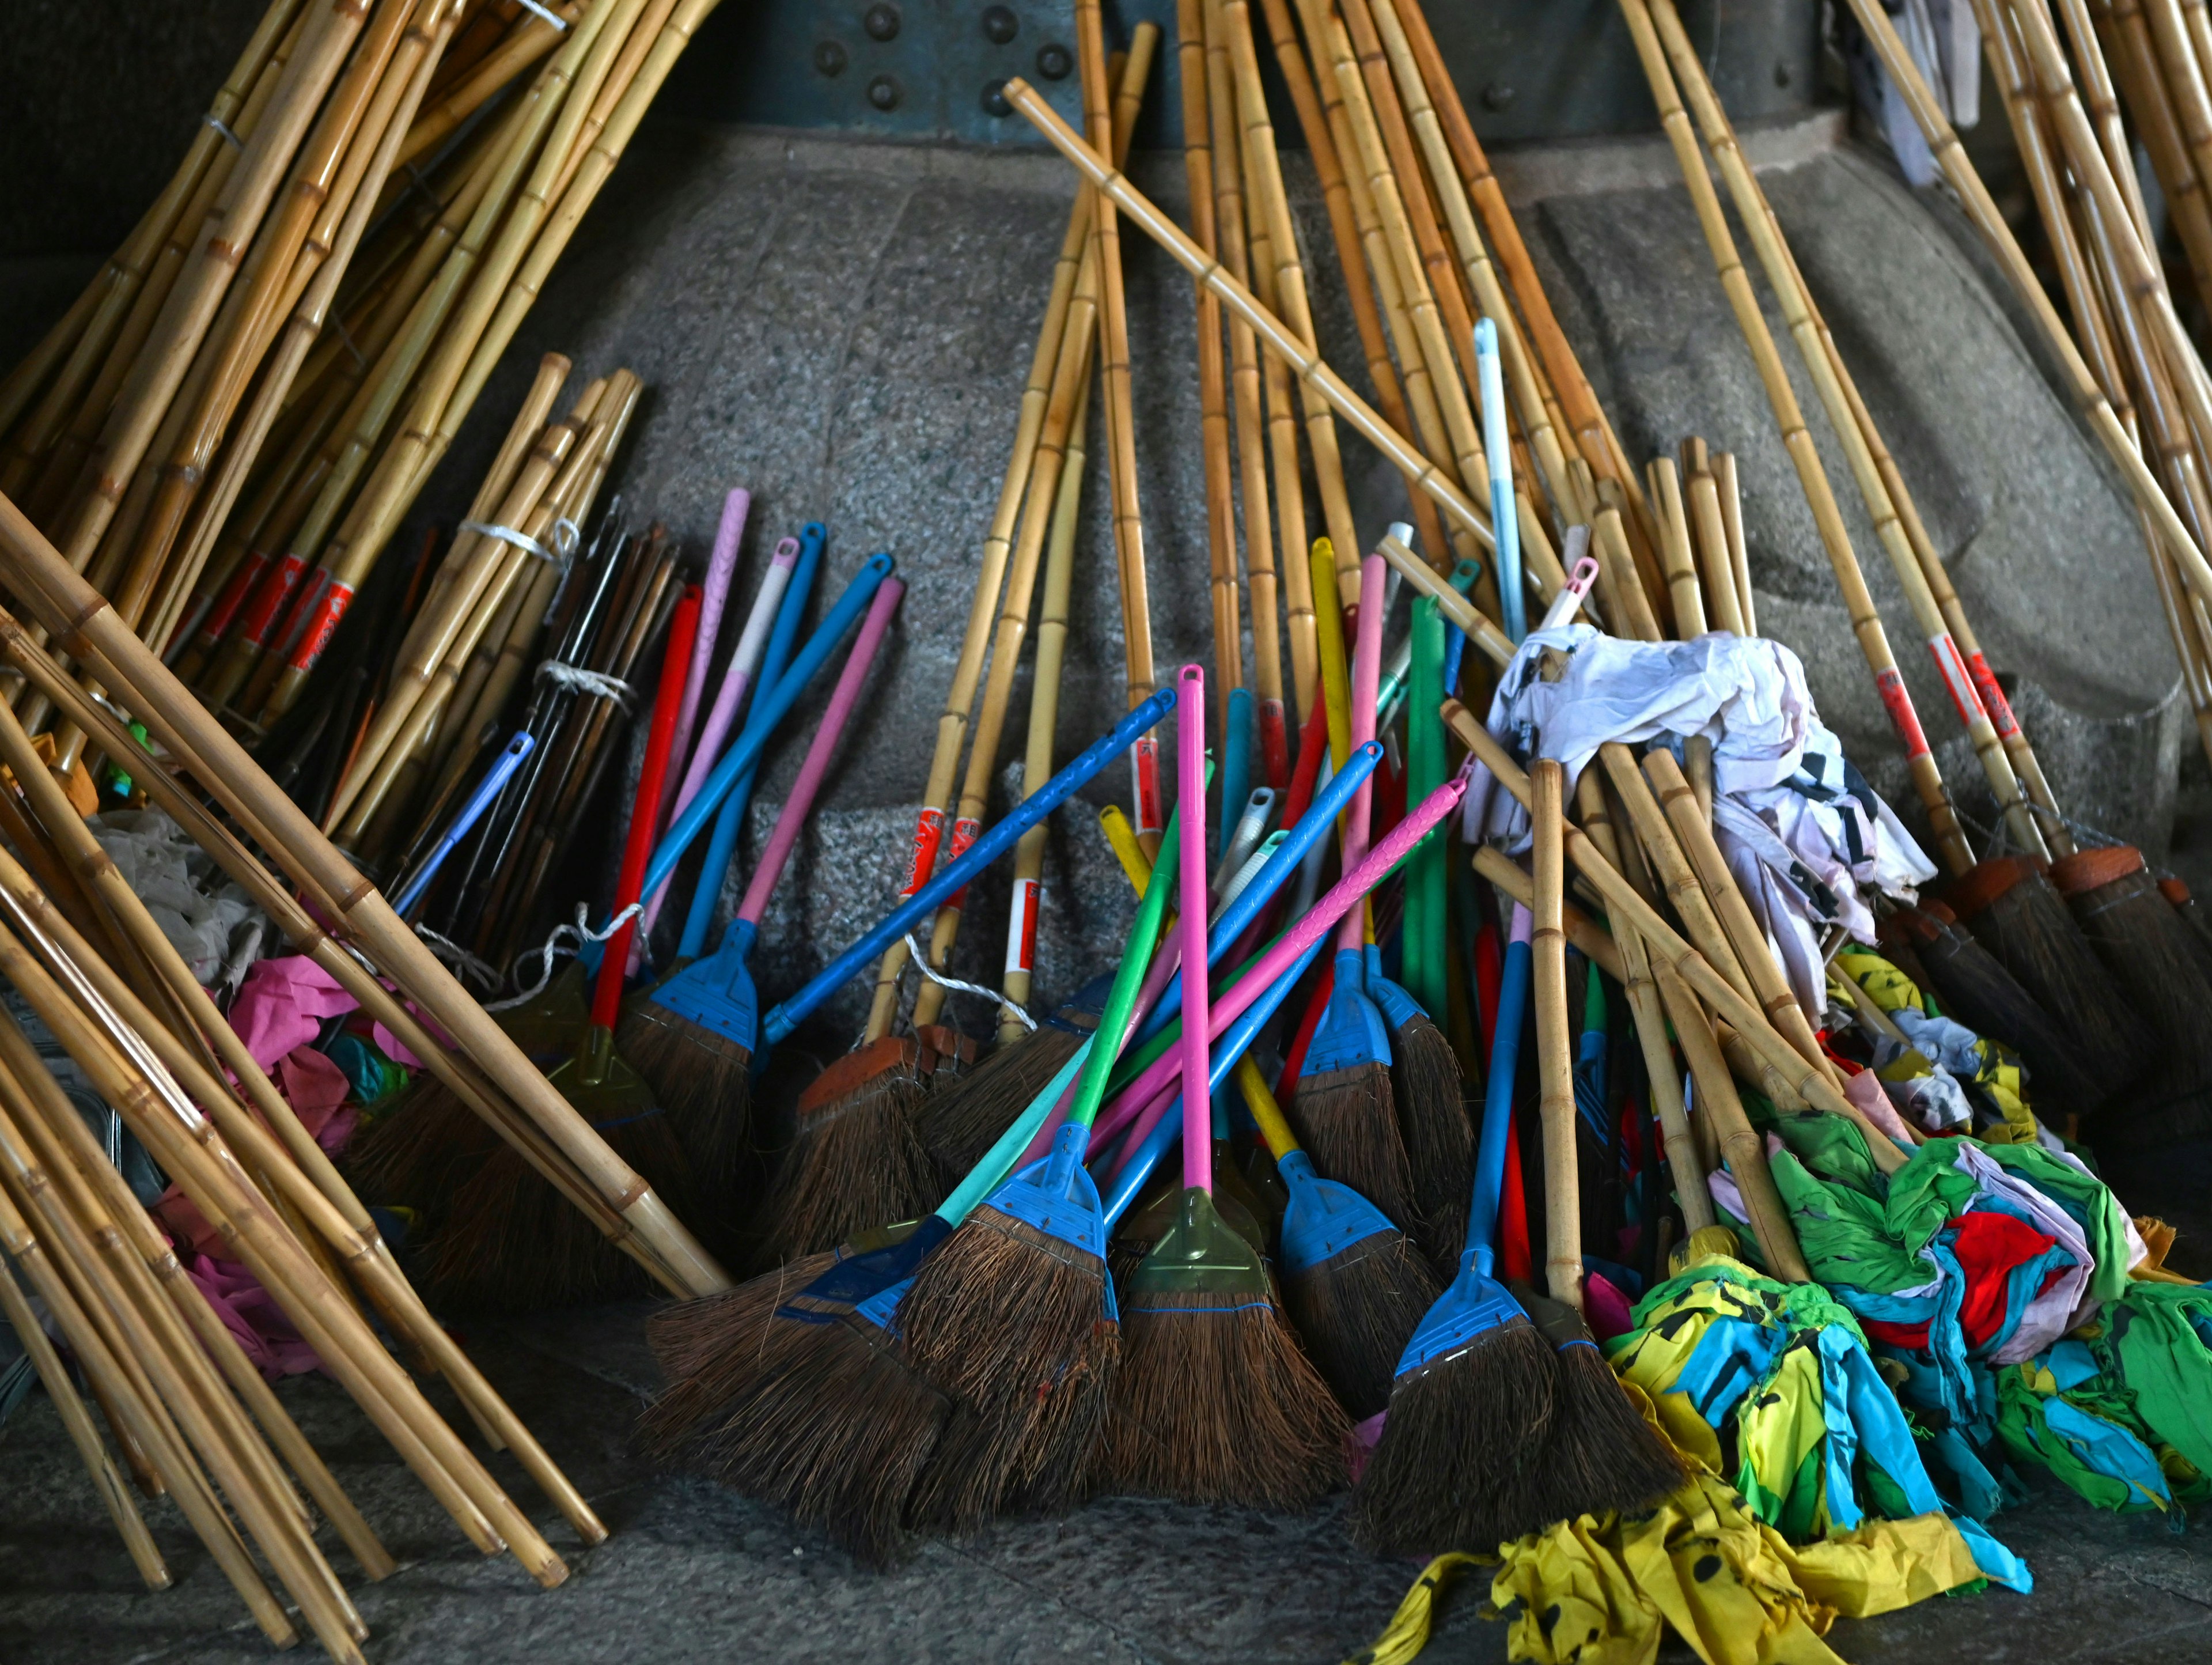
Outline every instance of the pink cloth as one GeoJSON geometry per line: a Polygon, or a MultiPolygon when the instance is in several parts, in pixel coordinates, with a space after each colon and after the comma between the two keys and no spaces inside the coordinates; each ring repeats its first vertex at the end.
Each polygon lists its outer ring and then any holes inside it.
{"type": "Polygon", "coordinates": [[[1841,1088],[1845,1097],[1860,1109],[1872,1124],[1910,1150],[1914,1147],[1914,1140],[1882,1087],[1870,1070],[1846,1076],[1841,1088]]]}
{"type": "Polygon", "coordinates": [[[1356,1486],[1379,1443],[1387,1417],[1387,1411],[1378,1413],[1352,1426],[1345,1436],[1345,1449],[1349,1480],[1356,1486]]]}
{"type": "Polygon", "coordinates": [[[325,1152],[335,1155],[342,1150],[359,1121],[358,1108],[346,1103],[352,1085],[343,1071],[328,1057],[308,1046],[297,1047],[278,1061],[274,1076],[276,1085],[307,1130],[325,1152]]]}
{"type": "Polygon", "coordinates": [[[1584,1316],[1595,1338],[1601,1343],[1632,1329],[1632,1304],[1627,1297],[1601,1273],[1587,1273],[1584,1283],[1584,1316]]]}
{"type": "Polygon", "coordinates": [[[204,1254],[181,1251],[178,1259],[246,1357],[270,1381],[322,1369],[322,1361],[311,1346],[305,1341],[268,1291],[244,1266],[204,1254]]]}
{"type": "MultiPolygon", "coordinates": [[[[325,970],[306,955],[267,957],[255,963],[232,1005],[228,1019],[254,1058],[267,1071],[295,1049],[314,1041],[326,1019],[359,1009],[357,1001],[325,970]]],[[[406,1067],[421,1068],[423,1061],[380,1023],[372,1023],[372,1038],[386,1056],[406,1067]]],[[[442,1043],[453,1045],[437,1024],[410,1002],[407,1009],[442,1043]]]]}

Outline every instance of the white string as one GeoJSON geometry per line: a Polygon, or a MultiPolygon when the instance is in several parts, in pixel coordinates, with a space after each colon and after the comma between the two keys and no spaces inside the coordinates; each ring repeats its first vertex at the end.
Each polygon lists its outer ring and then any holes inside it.
{"type": "Polygon", "coordinates": [[[439,959],[450,961],[464,975],[478,978],[488,990],[497,988],[502,981],[496,968],[425,925],[417,922],[415,931],[439,959]]]}
{"type": "Polygon", "coordinates": [[[457,535],[472,533],[504,542],[538,558],[551,562],[558,561],[561,556],[518,529],[507,526],[475,520],[464,520],[456,527],[457,535]]]}
{"type": "Polygon", "coordinates": [[[550,658],[539,663],[536,673],[537,678],[552,682],[556,688],[616,701],[627,713],[633,707],[636,696],[634,687],[620,678],[550,658]]]}
{"type": "Polygon", "coordinates": [[[565,32],[569,27],[568,21],[537,0],[518,0],[524,8],[560,31],[565,32]]]}
{"type": "Polygon", "coordinates": [[[550,981],[556,957],[580,953],[586,944],[607,940],[643,911],[643,902],[633,902],[616,915],[605,929],[595,933],[589,927],[587,904],[577,902],[574,924],[557,923],[540,948],[523,951],[514,963],[517,969],[532,957],[540,960],[540,971],[534,983],[511,999],[483,1006],[487,1012],[497,1012],[523,1006],[540,994],[550,981]],[[574,939],[573,946],[566,939],[574,939]]]}
{"type": "Polygon", "coordinates": [[[930,965],[924,951],[909,932],[904,938],[913,960],[923,976],[950,991],[971,994],[993,1001],[1023,1024],[1027,1030],[1035,1030],[1038,1026],[1036,1022],[1026,1011],[997,990],[944,976],[930,965]]]}
{"type": "Polygon", "coordinates": [[[245,148],[244,142],[223,120],[210,112],[204,115],[204,123],[218,133],[220,137],[234,147],[241,149],[245,148]]]}

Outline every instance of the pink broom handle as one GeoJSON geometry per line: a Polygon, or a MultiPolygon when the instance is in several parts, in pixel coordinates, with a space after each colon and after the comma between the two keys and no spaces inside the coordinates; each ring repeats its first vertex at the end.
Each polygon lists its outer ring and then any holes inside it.
{"type": "MultiPolygon", "coordinates": [[[[717,760],[744,696],[763,658],[783,596],[787,589],[799,551],[798,540],[787,538],[779,542],[715,697],[664,823],[688,805],[717,760]]],[[[742,532],[748,493],[734,489],[730,495],[714,550],[714,562],[722,559],[725,534],[732,559],[742,532]]],[[[635,939],[641,951],[667,895],[670,881],[665,879],[648,902],[635,939]]],[[[703,669],[703,664],[695,653],[694,665],[703,669]]],[[[702,874],[702,882],[714,882],[702,874]]]]}
{"type": "Polygon", "coordinates": [[[1183,1170],[1185,1188],[1212,1192],[1212,1118],[1209,1079],[1209,979],[1202,973],[1208,962],[1207,914],[1210,904],[1206,829],[1205,719],[1205,677],[1201,666],[1192,663],[1180,671],[1176,714],[1182,963],[1198,969],[1185,985],[1182,1052],[1184,1108],[1183,1170]]]}
{"type": "MultiPolygon", "coordinates": [[[[699,623],[678,713],[672,758],[685,760],[702,702],[750,507],[750,493],[740,487],[727,493],[704,581],[699,623]]],[[[664,787],[655,828],[665,825],[670,803],[681,785],[682,774],[672,769],[664,787]]]]}
{"type": "MultiPolygon", "coordinates": [[[[1356,645],[1351,668],[1350,706],[1351,742],[1355,749],[1375,738],[1387,567],[1381,554],[1370,554],[1363,561],[1356,645]]],[[[1367,852],[1372,822],[1372,776],[1356,791],[1341,830],[1344,866],[1356,866],[1367,852]]],[[[1339,934],[1338,951],[1361,950],[1365,940],[1364,909],[1348,911],[1339,934]]]]}
{"type": "MultiPolygon", "coordinates": [[[[1272,945],[1231,988],[1212,999],[1205,1030],[1209,1045],[1261,996],[1301,954],[1338,925],[1459,802],[1466,789],[1465,781],[1456,778],[1443,783],[1420,802],[1303,917],[1272,945]]],[[[1158,1058],[1128,1085],[1094,1126],[1093,1147],[1145,1110],[1154,1122],[1172,1094],[1154,1103],[1155,1097],[1174,1082],[1184,1066],[1181,1056],[1172,1048],[1158,1058]]],[[[1185,990],[1187,1035],[1195,1027],[1188,1022],[1188,990],[1185,990]]],[[[1149,1121],[1137,1135],[1149,1132],[1149,1121]]]]}
{"type": "Polygon", "coordinates": [[[906,587],[901,579],[891,578],[878,587],[772,833],[753,872],[736,917],[737,921],[757,926],[813,803],[906,587]]]}

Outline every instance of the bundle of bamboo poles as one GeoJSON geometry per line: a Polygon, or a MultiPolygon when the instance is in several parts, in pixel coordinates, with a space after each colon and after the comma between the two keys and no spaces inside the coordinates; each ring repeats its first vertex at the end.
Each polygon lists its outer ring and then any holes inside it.
{"type": "MultiPolygon", "coordinates": [[[[0,489],[214,705],[264,728],[285,712],[469,411],[543,283],[712,0],[575,0],[559,11],[488,0],[382,0],[370,7],[275,0],[167,190],[89,290],[0,387],[0,489]]],[[[42,727],[52,702],[33,690],[18,696],[27,725],[42,727]]],[[[64,765],[76,761],[82,726],[64,721],[58,744],[64,765]]]]}
{"type": "MultiPolygon", "coordinates": [[[[508,1549],[542,1585],[562,1583],[566,1565],[422,1395],[416,1376],[442,1375],[493,1447],[510,1449],[588,1545],[605,1536],[592,1509],[422,1304],[356,1197],[79,817],[13,712],[0,710],[10,854],[0,854],[0,973],[68,1052],[126,1127],[208,1221],[469,1540],[487,1554],[508,1549]],[[371,1327],[373,1313],[407,1360],[395,1358],[371,1327]]],[[[0,1234],[15,1270],[0,1270],[0,1306],[36,1364],[141,1573],[157,1589],[168,1577],[116,1460],[147,1496],[169,1495],[268,1637],[281,1646],[297,1639],[288,1603],[334,1658],[357,1661],[368,1631],[313,1533],[327,1522],[366,1577],[383,1578],[397,1564],[191,1279],[13,1017],[0,1017],[0,1234]],[[25,1297],[37,1296],[90,1389],[113,1456],[25,1297]]],[[[10,621],[14,660],[67,702],[73,687],[10,621]]],[[[156,802],[187,803],[161,769],[156,802]]],[[[231,861],[284,894],[233,844],[231,861]]],[[[211,842],[227,842],[201,813],[211,842]]]]}

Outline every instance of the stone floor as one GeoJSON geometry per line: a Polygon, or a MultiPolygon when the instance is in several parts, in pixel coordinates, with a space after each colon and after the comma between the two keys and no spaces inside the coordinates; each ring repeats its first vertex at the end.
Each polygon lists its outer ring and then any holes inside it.
{"type": "MultiPolygon", "coordinates": [[[[1360,1554],[1346,1540],[1340,1502],[1301,1517],[1120,1499],[1097,1502],[1065,1519],[1006,1524],[967,1541],[931,1544],[895,1573],[872,1573],[775,1512],[701,1480],[656,1472],[630,1449],[629,1431],[655,1376],[641,1340],[641,1304],[558,1314],[468,1332],[471,1351],[589,1498],[613,1535],[585,1552],[502,1458],[496,1466],[573,1569],[564,1587],[539,1592],[510,1561],[475,1556],[331,1382],[296,1377],[283,1389],[289,1407],[402,1565],[384,1584],[355,1589],[375,1665],[600,1665],[722,1658],[803,1662],[1026,1662],[1062,1658],[1163,1665],[1188,1661],[1322,1664],[1352,1655],[1379,1632],[1417,1569],[1360,1554]]],[[[14,1665],[247,1665],[273,1654],[171,1506],[148,1512],[176,1583],[160,1595],[140,1588],[45,1399],[34,1396],[0,1437],[0,1658],[14,1665]]],[[[1830,1640],[1856,1665],[1972,1659],[1996,1665],[2212,1658],[2212,1548],[2154,1520],[2102,1515],[2053,1490],[1994,1523],[2034,1570],[2038,1591],[1938,1600],[1875,1621],[1839,1621],[1830,1640]]],[[[1425,1660],[1444,1665],[1504,1660],[1506,1629],[1478,1615],[1486,1591],[1471,1581],[1453,1595],[1425,1660]]]]}

